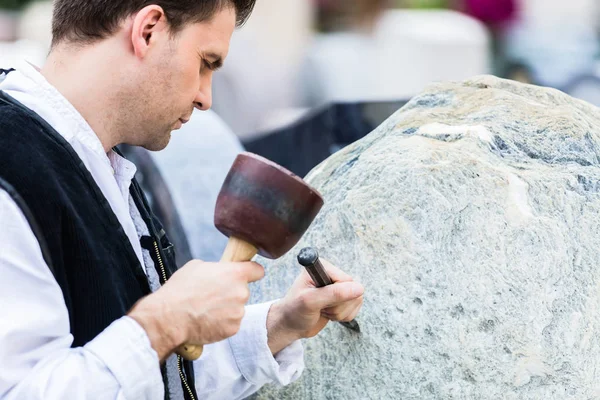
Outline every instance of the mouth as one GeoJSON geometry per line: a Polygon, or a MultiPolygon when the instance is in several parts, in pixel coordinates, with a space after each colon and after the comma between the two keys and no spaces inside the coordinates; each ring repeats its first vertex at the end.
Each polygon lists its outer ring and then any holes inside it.
{"type": "Polygon", "coordinates": [[[175,124],[172,128],[172,130],[177,130],[181,129],[186,122],[188,122],[187,120],[183,119],[180,118],[175,124]]]}
{"type": "Polygon", "coordinates": [[[189,119],[185,119],[181,118],[179,120],[182,124],[186,124],[185,123],[189,122],[189,119]]]}

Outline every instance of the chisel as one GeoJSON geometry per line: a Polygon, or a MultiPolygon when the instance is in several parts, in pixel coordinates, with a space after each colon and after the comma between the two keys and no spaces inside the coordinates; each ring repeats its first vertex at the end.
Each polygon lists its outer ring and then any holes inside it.
{"type": "MultiPolygon", "coordinates": [[[[317,288],[329,285],[333,283],[319,259],[319,256],[317,250],[311,247],[307,247],[300,251],[297,257],[299,263],[304,266],[311,277],[317,288]]],[[[343,326],[356,332],[360,332],[360,328],[356,320],[348,322],[339,321],[343,326]]]]}

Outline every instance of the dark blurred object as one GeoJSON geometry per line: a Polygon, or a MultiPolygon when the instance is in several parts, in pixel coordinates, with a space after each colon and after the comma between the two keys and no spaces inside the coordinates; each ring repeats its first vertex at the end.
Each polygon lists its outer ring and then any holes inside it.
{"type": "Polygon", "coordinates": [[[292,125],[268,133],[253,140],[243,143],[246,150],[258,154],[271,160],[290,170],[300,176],[305,176],[309,171],[336,151],[360,139],[369,133],[405,104],[409,100],[359,103],[341,103],[324,106],[292,125]]]}
{"type": "Polygon", "coordinates": [[[0,10],[18,10],[24,8],[27,4],[31,2],[31,0],[0,0],[0,10]]]}
{"type": "Polygon", "coordinates": [[[511,21],[516,17],[517,11],[517,7],[516,0],[464,0],[464,12],[490,26],[496,26],[511,21]]]}
{"type": "Polygon", "coordinates": [[[125,145],[120,145],[119,149],[125,157],[136,165],[137,169],[136,177],[149,202],[152,210],[163,225],[165,230],[174,246],[177,256],[176,260],[179,267],[190,261],[192,257],[187,238],[184,228],[168,187],[150,153],[141,147],[125,145]]]}
{"type": "Polygon", "coordinates": [[[530,67],[523,63],[508,63],[505,69],[503,76],[508,79],[527,84],[531,84],[535,82],[533,82],[532,73],[530,67]]]}
{"type": "Polygon", "coordinates": [[[367,30],[371,28],[384,10],[390,6],[390,0],[314,0],[316,4],[316,18],[317,30],[324,32],[333,32],[366,28],[367,30]]]}
{"type": "Polygon", "coordinates": [[[398,7],[402,8],[425,9],[439,9],[448,8],[454,0],[395,0],[394,4],[398,7]]]}

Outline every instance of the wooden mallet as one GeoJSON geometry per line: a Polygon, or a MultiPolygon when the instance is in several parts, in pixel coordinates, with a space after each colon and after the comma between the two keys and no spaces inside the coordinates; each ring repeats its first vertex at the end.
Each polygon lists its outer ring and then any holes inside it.
{"type": "MultiPolygon", "coordinates": [[[[241,153],[235,160],[225,180],[218,197],[215,212],[215,227],[229,238],[228,244],[220,261],[225,262],[237,262],[250,261],[257,253],[269,259],[276,259],[288,252],[300,239],[309,227],[324,203],[321,195],[293,173],[266,159],[251,153],[241,153]]],[[[185,344],[177,348],[177,353],[189,361],[201,357],[203,345],[185,344]]]]}

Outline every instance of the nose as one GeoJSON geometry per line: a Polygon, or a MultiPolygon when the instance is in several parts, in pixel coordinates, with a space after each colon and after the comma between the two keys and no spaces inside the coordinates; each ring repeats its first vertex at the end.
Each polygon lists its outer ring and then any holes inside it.
{"type": "Polygon", "coordinates": [[[210,109],[212,105],[212,77],[208,77],[208,79],[203,79],[201,82],[200,87],[198,91],[194,100],[195,107],[200,110],[205,111],[210,109]]]}

